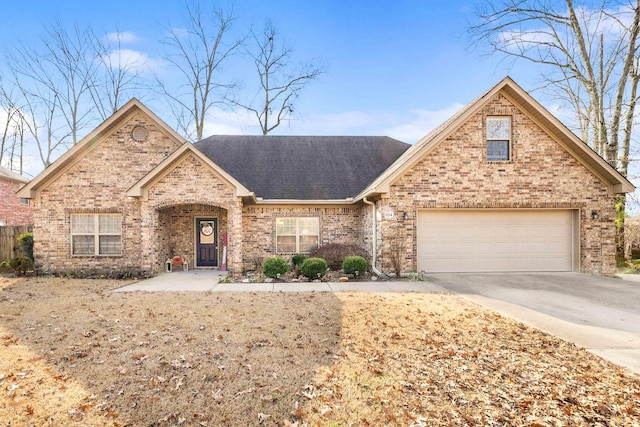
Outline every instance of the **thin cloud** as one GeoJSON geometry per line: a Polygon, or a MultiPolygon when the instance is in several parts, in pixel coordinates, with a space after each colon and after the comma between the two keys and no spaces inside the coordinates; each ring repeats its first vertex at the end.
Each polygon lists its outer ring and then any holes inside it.
{"type": "MultiPolygon", "coordinates": [[[[385,135],[409,143],[414,143],[452,116],[464,106],[459,103],[454,103],[440,110],[433,111],[420,109],[412,110],[403,113],[350,111],[337,113],[298,117],[284,123],[274,130],[273,134],[287,135],[385,135]]],[[[260,128],[254,115],[241,109],[231,110],[216,109],[209,110],[204,130],[204,135],[225,134],[229,135],[242,134],[260,134],[260,128]]]]}
{"type": "Polygon", "coordinates": [[[130,31],[126,31],[122,32],[112,32],[105,35],[106,40],[112,43],[118,43],[125,44],[134,43],[140,40],[138,36],[134,32],[130,31]]]}
{"type": "Polygon", "coordinates": [[[130,49],[111,50],[104,63],[113,68],[121,68],[128,69],[135,72],[143,72],[147,71],[154,72],[162,69],[165,65],[162,60],[154,59],[145,53],[130,49]]]}
{"type": "Polygon", "coordinates": [[[384,134],[399,140],[412,144],[416,142],[426,135],[432,130],[439,126],[465,106],[459,103],[454,103],[442,109],[434,111],[420,109],[412,110],[405,114],[402,118],[402,123],[384,130],[384,134]]]}

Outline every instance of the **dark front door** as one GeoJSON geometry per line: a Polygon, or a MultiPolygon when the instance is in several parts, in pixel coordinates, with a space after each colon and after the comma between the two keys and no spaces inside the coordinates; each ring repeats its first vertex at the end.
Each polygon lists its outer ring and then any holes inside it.
{"type": "Polygon", "coordinates": [[[197,238],[196,245],[196,252],[197,262],[196,266],[201,267],[218,267],[217,256],[217,220],[214,218],[200,218],[196,220],[196,234],[197,238]]]}

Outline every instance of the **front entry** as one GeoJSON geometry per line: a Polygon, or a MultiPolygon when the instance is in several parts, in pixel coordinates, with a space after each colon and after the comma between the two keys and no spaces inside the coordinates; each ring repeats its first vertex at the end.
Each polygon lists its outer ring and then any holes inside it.
{"type": "Polygon", "coordinates": [[[217,219],[213,218],[196,218],[196,267],[218,267],[217,250],[217,219]]]}

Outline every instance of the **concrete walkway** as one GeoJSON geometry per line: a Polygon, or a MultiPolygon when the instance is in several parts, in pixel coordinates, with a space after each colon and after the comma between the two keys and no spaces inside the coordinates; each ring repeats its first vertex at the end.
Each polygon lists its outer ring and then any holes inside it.
{"type": "Polygon", "coordinates": [[[163,273],[151,278],[114,290],[114,292],[131,292],[135,291],[152,292],[178,292],[189,291],[212,292],[332,292],[351,291],[374,292],[447,292],[444,288],[429,282],[387,281],[353,282],[301,282],[285,283],[281,282],[263,283],[220,283],[220,279],[226,274],[216,270],[191,270],[186,272],[163,273]]]}
{"type": "MultiPolygon", "coordinates": [[[[403,281],[338,282],[252,283],[219,283],[225,273],[211,270],[193,270],[186,272],[166,273],[114,290],[120,292],[142,291],[147,292],[184,292],[188,291],[215,292],[413,292],[421,293],[436,292],[452,292],[499,313],[573,343],[605,359],[640,375],[640,332],[635,330],[635,314],[603,308],[610,314],[630,316],[624,323],[629,324],[629,320],[634,324],[632,328],[617,328],[617,324],[605,319],[595,305],[586,307],[583,301],[557,297],[558,293],[540,292],[541,287],[554,285],[570,293],[579,285],[582,292],[587,292],[585,282],[593,282],[589,286],[598,286],[598,280],[604,280],[603,284],[611,284],[611,279],[573,273],[551,275],[474,275],[434,275],[426,281],[415,282],[403,281]],[[582,321],[578,321],[567,314],[558,304],[562,299],[579,310],[582,321]],[[512,286],[511,292],[495,291],[501,286],[512,286]],[[555,311],[542,308],[554,306],[555,311]],[[536,297],[537,305],[530,302],[536,297]]],[[[640,288],[640,275],[625,277],[617,282],[619,285],[640,288]]],[[[629,304],[640,306],[640,301],[630,301],[629,304]]]]}

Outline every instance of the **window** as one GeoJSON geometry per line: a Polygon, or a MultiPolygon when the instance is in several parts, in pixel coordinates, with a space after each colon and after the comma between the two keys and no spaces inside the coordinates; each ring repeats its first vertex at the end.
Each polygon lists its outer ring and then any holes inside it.
{"type": "Polygon", "coordinates": [[[72,255],[101,255],[114,256],[121,255],[121,228],[122,218],[120,214],[71,214],[72,255]]]}
{"type": "Polygon", "coordinates": [[[306,253],[310,252],[318,247],[319,237],[319,217],[283,217],[276,219],[276,252],[281,253],[306,253]]]}
{"type": "Polygon", "coordinates": [[[25,198],[20,198],[20,204],[25,205],[29,205],[30,202],[29,199],[25,198]]]}
{"type": "Polygon", "coordinates": [[[486,117],[486,141],[487,161],[506,161],[510,160],[511,123],[511,117],[486,117]]]}

